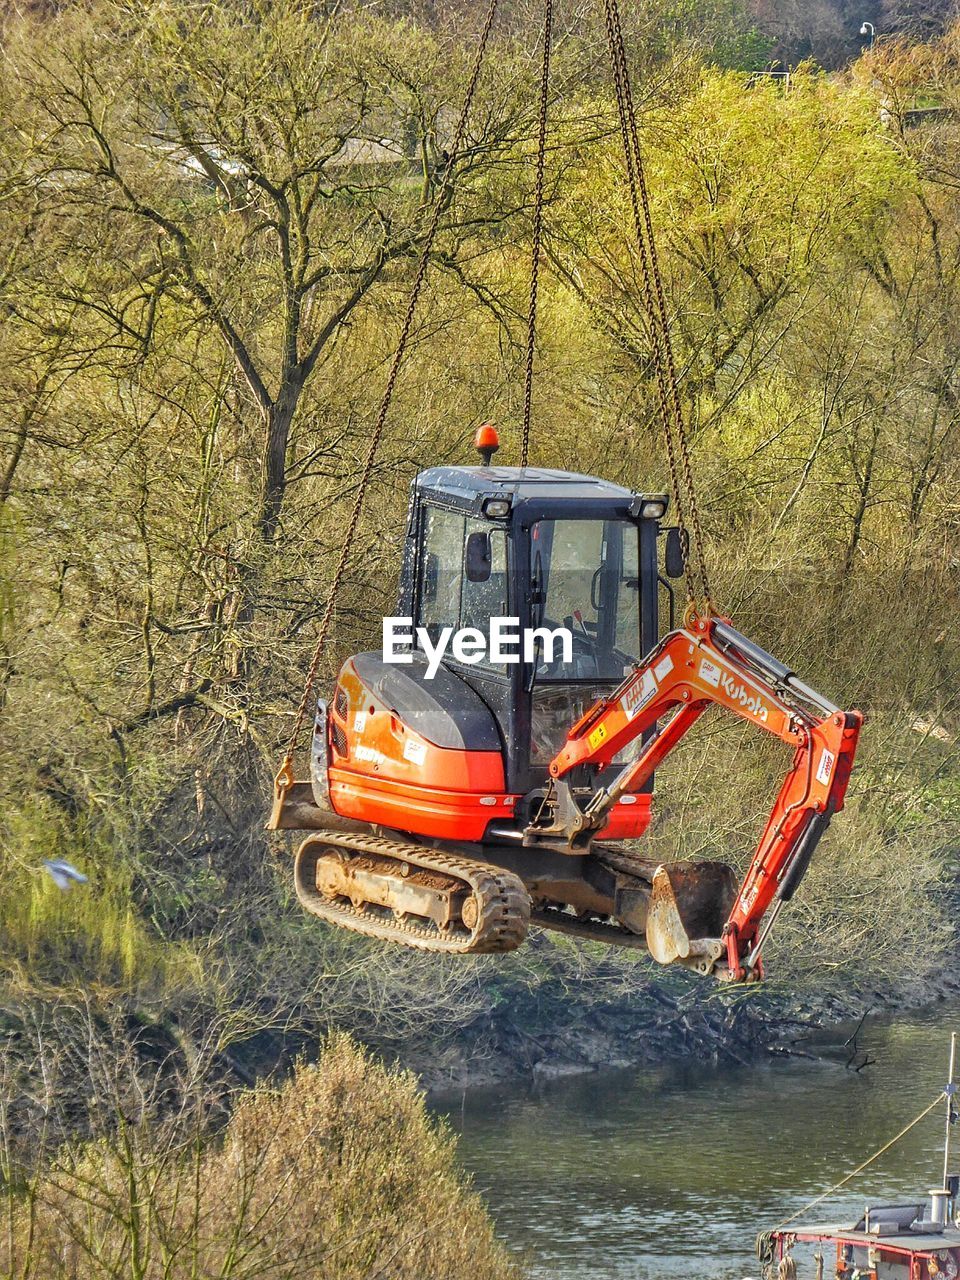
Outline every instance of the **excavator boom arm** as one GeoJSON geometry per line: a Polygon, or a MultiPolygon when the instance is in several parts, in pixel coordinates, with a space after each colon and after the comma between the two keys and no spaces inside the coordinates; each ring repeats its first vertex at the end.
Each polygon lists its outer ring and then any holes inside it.
{"type": "Polygon", "coordinates": [[[610,696],[597,701],[572,728],[549,769],[556,786],[581,765],[601,769],[600,785],[584,807],[566,808],[566,834],[573,844],[598,831],[622,794],[639,789],[690,728],[712,704],[721,707],[793,747],[793,759],[723,930],[731,978],[744,978],[757,966],[760,948],[776,914],[772,913],[763,934],[760,925],[772,904],[790,901],[833,814],[842,808],[863,718],[859,711],[842,711],[805,684],[788,668],[735,630],[726,619],[691,617],[686,628],[671,632],[610,696]],[[637,757],[625,764],[614,765],[615,756],[639,737],[645,740],[637,757]]]}

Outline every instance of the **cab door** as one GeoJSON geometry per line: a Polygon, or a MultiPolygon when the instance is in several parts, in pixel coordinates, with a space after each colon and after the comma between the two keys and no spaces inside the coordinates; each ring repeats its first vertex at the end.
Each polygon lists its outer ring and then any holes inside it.
{"type": "MultiPolygon", "coordinates": [[[[483,518],[432,505],[425,505],[422,514],[420,566],[418,576],[414,625],[425,629],[433,645],[438,643],[444,628],[456,632],[469,627],[489,639],[492,618],[515,618],[519,630],[519,617],[512,602],[513,594],[510,585],[511,548],[509,530],[483,518]]],[[[488,648],[469,662],[460,661],[448,647],[442,664],[469,685],[488,706],[498,726],[509,774],[510,745],[516,740],[514,687],[520,672],[519,663],[492,662],[488,648]]]]}

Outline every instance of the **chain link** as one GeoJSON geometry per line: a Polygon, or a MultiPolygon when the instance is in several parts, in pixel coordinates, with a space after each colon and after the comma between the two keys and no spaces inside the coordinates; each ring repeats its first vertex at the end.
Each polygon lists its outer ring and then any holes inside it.
{"type": "Polygon", "coordinates": [[[684,550],[684,571],[688,596],[691,600],[696,595],[696,584],[692,566],[686,551],[687,544],[684,495],[677,458],[671,398],[666,375],[667,364],[662,351],[663,342],[662,329],[658,322],[647,237],[645,236],[636,171],[635,154],[630,131],[625,82],[625,59],[622,40],[618,40],[611,0],[605,0],[605,23],[612,65],[619,120],[635,233],[640,261],[644,300],[651,327],[651,335],[654,347],[654,366],[661,419],[663,425],[677,518],[684,550]]]}
{"type": "Polygon", "coordinates": [[[553,17],[553,0],[545,0],[544,21],[544,43],[540,87],[537,158],[535,186],[530,287],[528,317],[524,395],[520,458],[521,467],[527,467],[531,424],[539,273],[542,239],[545,157],[548,116],[548,103],[553,17]]]}
{"type": "Polygon", "coordinates": [[[669,327],[669,318],[653,229],[649,197],[636,122],[636,115],[617,0],[604,0],[606,32],[613,66],[614,82],[635,230],[640,258],[645,302],[650,320],[660,408],[683,553],[685,583],[689,601],[696,602],[698,585],[705,607],[712,608],[708,576],[703,549],[703,530],[697,503],[689,448],[669,327]],[[694,539],[688,537],[686,519],[688,509],[694,539]]]}
{"type": "Polygon", "coordinates": [[[350,553],[362,512],[365,496],[382,436],[425,278],[433,245],[443,212],[448,207],[453,170],[462,148],[470,109],[475,93],[499,0],[491,0],[480,37],[471,74],[445,168],[443,181],[447,189],[439,191],[424,242],[392,364],[371,436],[350,518],[343,537],[338,561],[320,622],[314,651],[285,755],[277,776],[277,786],[288,787],[293,781],[293,760],[322,657],[337,597],[347,570],[350,553]]]}

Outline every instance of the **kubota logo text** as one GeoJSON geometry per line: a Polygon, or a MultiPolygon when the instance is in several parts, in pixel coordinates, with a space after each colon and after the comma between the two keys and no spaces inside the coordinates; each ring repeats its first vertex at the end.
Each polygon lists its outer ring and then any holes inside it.
{"type": "Polygon", "coordinates": [[[708,658],[702,657],[699,672],[703,680],[714,687],[720,687],[732,702],[737,702],[742,707],[751,712],[760,722],[765,723],[768,718],[768,706],[758,694],[752,694],[748,688],[734,679],[730,674],[708,658]]]}
{"type": "Polygon", "coordinates": [[[724,673],[721,677],[720,686],[732,701],[739,702],[741,706],[748,710],[761,722],[766,722],[768,718],[768,708],[759,695],[751,695],[746,687],[738,683],[728,674],[724,673]]]}

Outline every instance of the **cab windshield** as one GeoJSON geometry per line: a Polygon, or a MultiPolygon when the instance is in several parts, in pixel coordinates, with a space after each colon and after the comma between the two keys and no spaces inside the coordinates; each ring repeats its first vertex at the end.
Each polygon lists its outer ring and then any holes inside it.
{"type": "Polygon", "coordinates": [[[536,681],[620,681],[638,660],[640,643],[639,536],[635,523],[619,520],[557,520],[540,520],[531,528],[531,622],[534,627],[567,628],[573,639],[571,659],[566,662],[558,645],[551,662],[546,654],[537,667],[536,681]]]}

